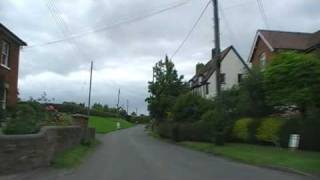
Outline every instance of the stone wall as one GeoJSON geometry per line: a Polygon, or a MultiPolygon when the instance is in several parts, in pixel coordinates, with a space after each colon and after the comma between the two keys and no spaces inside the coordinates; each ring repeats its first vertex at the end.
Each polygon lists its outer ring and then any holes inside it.
{"type": "Polygon", "coordinates": [[[0,174],[6,174],[15,173],[36,168],[41,167],[49,166],[53,158],[56,154],[74,146],[79,145],[83,141],[93,140],[95,136],[95,129],[91,128],[85,128],[78,126],[68,126],[66,127],[43,127],[40,132],[36,134],[20,135],[0,135],[0,174]]]}

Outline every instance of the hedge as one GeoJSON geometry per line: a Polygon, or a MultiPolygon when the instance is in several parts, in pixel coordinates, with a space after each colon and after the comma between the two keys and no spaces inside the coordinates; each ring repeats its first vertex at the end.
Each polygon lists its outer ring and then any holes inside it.
{"type": "Polygon", "coordinates": [[[249,127],[253,120],[252,118],[243,118],[238,120],[237,120],[234,125],[232,131],[232,137],[238,140],[240,140],[244,142],[250,142],[250,138],[249,127]]]}
{"type": "Polygon", "coordinates": [[[160,123],[157,127],[157,131],[160,136],[164,138],[168,138],[172,139],[176,141],[200,141],[211,142],[213,139],[213,133],[212,126],[213,125],[208,122],[204,122],[201,121],[194,123],[160,123]]]}
{"type": "Polygon", "coordinates": [[[285,122],[285,120],[277,118],[271,117],[266,118],[262,119],[261,125],[258,127],[256,136],[259,141],[264,142],[271,143],[277,146],[280,146],[280,131],[282,127],[285,122]]]}

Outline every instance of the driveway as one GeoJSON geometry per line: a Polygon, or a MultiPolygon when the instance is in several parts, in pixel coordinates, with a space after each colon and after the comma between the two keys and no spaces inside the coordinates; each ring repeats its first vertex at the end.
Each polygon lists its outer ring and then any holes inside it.
{"type": "Polygon", "coordinates": [[[137,126],[132,128],[115,132],[98,137],[103,142],[92,155],[79,167],[73,170],[42,169],[24,174],[2,178],[6,180],[99,180],[311,180],[311,178],[289,173],[252,166],[227,160],[207,154],[191,150],[172,144],[161,141],[148,136],[144,130],[143,126],[137,126]]]}

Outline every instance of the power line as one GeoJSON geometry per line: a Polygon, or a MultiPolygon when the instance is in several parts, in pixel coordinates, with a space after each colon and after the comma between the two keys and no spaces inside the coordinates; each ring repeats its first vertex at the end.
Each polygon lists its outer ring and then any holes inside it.
{"type": "Polygon", "coordinates": [[[267,16],[265,12],[263,4],[261,0],[257,0],[257,2],[261,16],[264,23],[267,29],[268,27],[269,29],[269,25],[267,16]]]}
{"type": "Polygon", "coordinates": [[[223,21],[229,33],[229,37],[232,42],[233,40],[232,44],[233,42],[237,47],[238,45],[238,44],[235,37],[234,32],[233,32],[228,20],[226,17],[225,12],[224,14],[224,10],[221,5],[219,9],[220,11],[220,13],[224,21],[223,21]]]}
{"type": "MultiPolygon", "coordinates": [[[[68,34],[71,34],[71,31],[68,25],[63,19],[60,15],[60,12],[56,6],[54,2],[54,0],[48,0],[47,3],[48,8],[57,25],[60,27],[61,27],[61,31],[64,36],[64,37],[68,37],[68,34]]],[[[76,41],[75,39],[70,39],[70,42],[74,45],[70,47],[75,51],[78,51],[74,53],[77,55],[81,54],[81,57],[85,59],[83,60],[88,60],[89,58],[86,53],[82,50],[81,49],[79,45],[76,41]]]]}
{"type": "Polygon", "coordinates": [[[113,24],[98,28],[85,32],[73,35],[70,36],[62,39],[52,41],[40,44],[32,45],[25,47],[28,48],[29,48],[54,44],[66,41],[73,39],[80,38],[87,35],[92,33],[96,33],[112,29],[118,27],[122,25],[128,24],[146,19],[147,18],[154,16],[173,9],[177,8],[186,4],[191,1],[189,0],[188,0],[166,8],[155,11],[145,15],[131,18],[127,20],[122,20],[124,21],[118,22],[113,24]]]}
{"type": "Polygon", "coordinates": [[[192,33],[193,32],[200,21],[208,7],[211,3],[211,0],[209,0],[207,4],[206,4],[204,8],[200,14],[200,15],[190,30],[184,39],[178,47],[174,52],[171,57],[170,59],[172,59],[179,51],[183,46],[187,40],[188,40],[192,33]]]}

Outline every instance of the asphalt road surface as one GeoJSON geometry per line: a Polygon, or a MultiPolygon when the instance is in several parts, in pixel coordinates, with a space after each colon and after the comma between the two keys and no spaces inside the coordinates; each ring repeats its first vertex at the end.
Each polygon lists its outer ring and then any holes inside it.
{"type": "Polygon", "coordinates": [[[8,177],[1,179],[10,180],[310,180],[315,179],[309,177],[268,169],[248,165],[227,160],[204,153],[194,151],[172,144],[161,141],[148,136],[144,130],[143,126],[136,126],[136,127],[111,133],[99,137],[103,143],[97,147],[95,152],[88,157],[81,166],[73,170],[42,169],[27,173],[8,177]]]}

